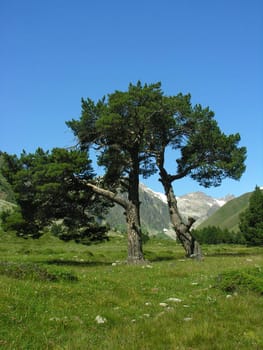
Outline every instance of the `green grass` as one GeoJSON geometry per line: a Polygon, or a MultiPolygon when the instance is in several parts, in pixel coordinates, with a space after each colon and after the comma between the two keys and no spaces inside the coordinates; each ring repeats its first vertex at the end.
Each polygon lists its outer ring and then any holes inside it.
{"type": "Polygon", "coordinates": [[[50,236],[43,237],[36,241],[26,240],[0,235],[0,349],[93,349],[157,350],[170,349],[188,350],[193,349],[263,349],[263,336],[262,332],[263,316],[263,297],[262,293],[263,279],[263,249],[221,245],[203,247],[205,258],[202,262],[184,259],[184,252],[180,246],[169,240],[153,240],[146,244],[144,248],[148,263],[141,266],[132,266],[125,264],[126,252],[126,242],[124,238],[116,237],[110,242],[91,246],[85,246],[62,242],[50,236]],[[98,323],[95,319],[99,315],[105,323],[98,323]]]}

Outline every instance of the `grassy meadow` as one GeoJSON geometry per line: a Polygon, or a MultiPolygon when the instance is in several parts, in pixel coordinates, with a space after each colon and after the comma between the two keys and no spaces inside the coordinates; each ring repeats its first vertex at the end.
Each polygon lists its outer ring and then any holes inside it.
{"type": "Polygon", "coordinates": [[[145,265],[133,266],[125,264],[126,252],[126,240],[122,237],[115,237],[109,242],[91,246],[86,246],[62,242],[51,236],[44,236],[38,240],[27,240],[1,235],[0,236],[0,349],[67,349],[152,350],[177,349],[181,350],[210,349],[263,349],[263,248],[252,248],[222,245],[202,247],[206,257],[200,262],[184,259],[184,250],[172,240],[151,240],[143,246],[148,261],[145,265]]]}

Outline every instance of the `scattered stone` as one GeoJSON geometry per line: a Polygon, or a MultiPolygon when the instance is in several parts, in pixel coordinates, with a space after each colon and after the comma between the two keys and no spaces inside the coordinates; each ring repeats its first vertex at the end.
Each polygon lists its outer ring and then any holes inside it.
{"type": "Polygon", "coordinates": [[[232,298],[232,295],[229,294],[227,295],[226,296],[227,299],[232,298]]]}
{"type": "Polygon", "coordinates": [[[191,321],[193,318],[191,317],[185,317],[183,320],[187,322],[191,321]]]}
{"type": "Polygon", "coordinates": [[[183,301],[182,300],[178,298],[172,297],[170,298],[168,298],[167,301],[175,302],[179,303],[183,301]]]}
{"type": "Polygon", "coordinates": [[[99,315],[97,315],[95,319],[95,321],[99,324],[103,324],[107,322],[106,318],[103,317],[99,315]]]}
{"type": "Polygon", "coordinates": [[[191,285],[198,285],[198,283],[196,282],[192,282],[191,285]]]}
{"type": "Polygon", "coordinates": [[[145,304],[146,306],[150,306],[151,304],[151,302],[146,302],[145,304]]]}
{"type": "Polygon", "coordinates": [[[158,304],[163,307],[167,307],[168,305],[169,304],[163,302],[158,304]]]}

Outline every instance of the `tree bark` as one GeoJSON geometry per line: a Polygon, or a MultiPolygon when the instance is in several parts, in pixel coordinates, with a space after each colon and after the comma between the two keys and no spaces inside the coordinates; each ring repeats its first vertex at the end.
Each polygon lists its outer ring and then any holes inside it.
{"type": "Polygon", "coordinates": [[[168,206],[169,210],[170,219],[173,227],[176,233],[178,239],[181,243],[185,249],[186,257],[194,258],[198,260],[202,258],[202,253],[200,244],[196,240],[191,234],[190,229],[195,221],[196,220],[192,218],[188,218],[188,223],[184,223],[184,222],[180,214],[178,209],[176,197],[173,190],[172,183],[172,177],[168,174],[164,168],[161,163],[158,163],[159,170],[160,180],[164,188],[167,199],[168,206]]]}
{"type": "MultiPolygon", "coordinates": [[[[86,182],[86,185],[92,189],[96,193],[105,197],[123,207],[125,211],[127,225],[128,247],[128,253],[127,262],[131,264],[136,264],[144,262],[144,258],[142,246],[142,236],[140,224],[139,207],[139,200],[135,190],[133,193],[133,190],[129,191],[129,199],[127,200],[108,190],[99,187],[91,183],[86,182]]],[[[130,188],[133,189],[133,187],[130,188]]]]}
{"type": "Polygon", "coordinates": [[[127,223],[128,227],[128,262],[136,264],[144,262],[143,250],[142,245],[142,236],[140,218],[140,211],[139,188],[139,160],[138,158],[139,150],[135,150],[134,152],[131,152],[131,157],[133,166],[131,171],[129,175],[128,198],[129,204],[126,210],[127,223]]]}
{"type": "Polygon", "coordinates": [[[143,263],[144,261],[143,251],[142,246],[142,238],[140,224],[136,206],[132,203],[129,203],[128,207],[126,209],[127,226],[128,240],[128,260],[127,258],[128,263],[135,264],[143,263]]]}

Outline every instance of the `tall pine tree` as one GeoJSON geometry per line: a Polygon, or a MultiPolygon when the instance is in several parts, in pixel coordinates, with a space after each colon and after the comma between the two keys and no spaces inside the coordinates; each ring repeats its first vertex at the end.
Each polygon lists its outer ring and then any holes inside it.
{"type": "Polygon", "coordinates": [[[248,208],[244,212],[240,214],[240,222],[239,227],[241,232],[244,236],[248,245],[258,245],[263,246],[263,193],[257,185],[255,189],[251,195],[248,208]]]}

